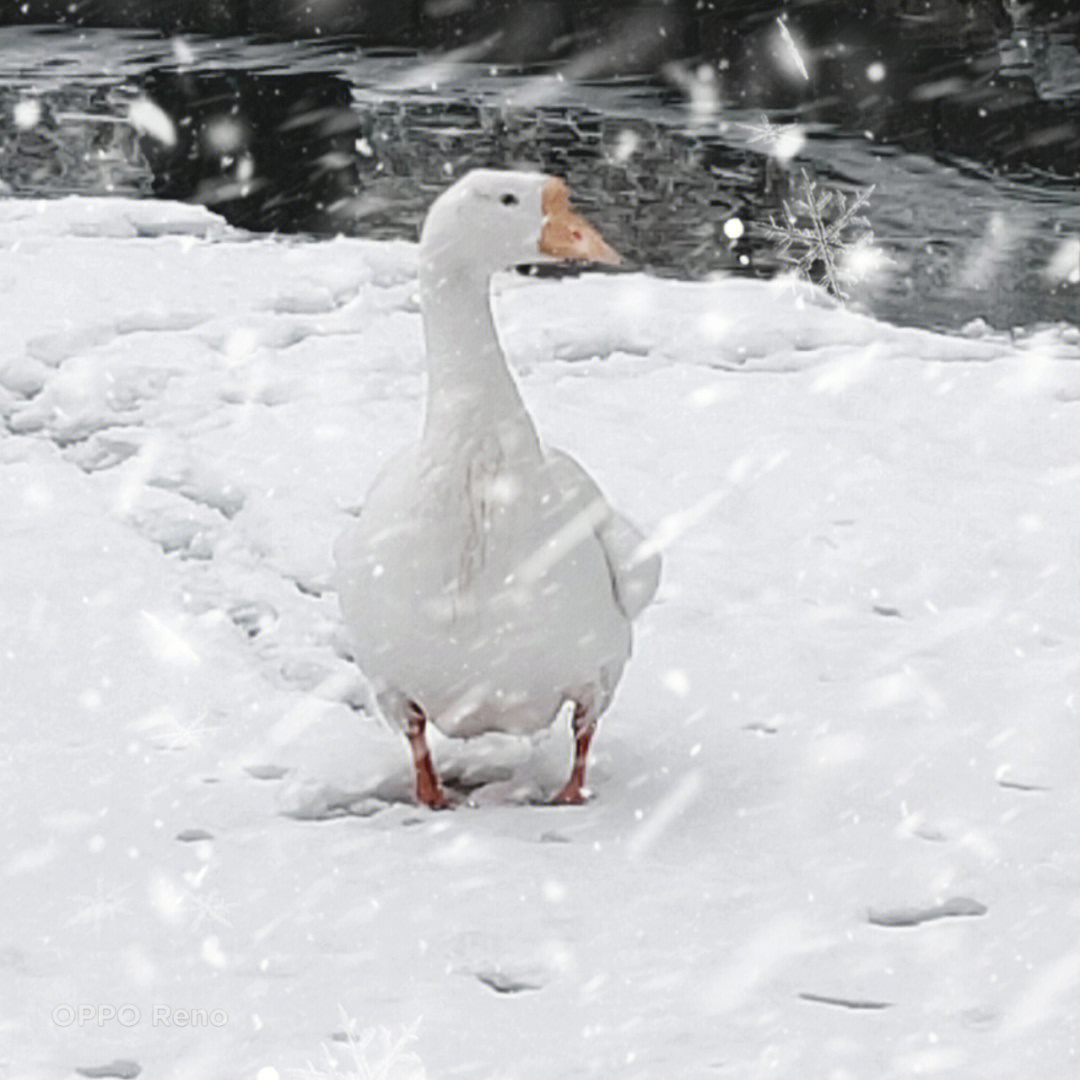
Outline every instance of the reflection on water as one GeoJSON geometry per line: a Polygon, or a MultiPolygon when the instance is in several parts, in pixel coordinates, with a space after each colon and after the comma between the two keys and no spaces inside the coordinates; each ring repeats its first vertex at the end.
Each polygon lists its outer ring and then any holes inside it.
{"type": "Polygon", "coordinates": [[[582,206],[632,259],[656,272],[697,277],[717,270],[768,274],[777,268],[776,249],[755,227],[793,202],[791,185],[807,165],[821,182],[850,193],[875,185],[866,213],[888,264],[851,290],[854,300],[898,322],[956,327],[978,316],[999,327],[1078,318],[1080,292],[1080,207],[1076,101],[1080,94],[1080,63],[1070,70],[1061,42],[1014,34],[997,46],[996,59],[966,64],[958,76],[948,47],[920,46],[918,70],[886,67],[872,34],[858,50],[833,58],[812,42],[800,42],[814,67],[813,94],[750,76],[763,51],[744,41],[745,78],[703,68],[671,68],[665,80],[623,80],[572,86],[552,72],[517,73],[399,55],[365,55],[345,45],[178,41],[111,32],[49,34],[0,31],[0,182],[12,193],[125,193],[201,200],[245,228],[411,237],[436,191],[474,164],[529,165],[567,176],[582,206]],[[775,123],[798,122],[797,156],[769,154],[761,138],[766,104],[775,123]],[[724,81],[761,90],[746,108],[733,108],[724,81]],[[135,106],[160,110],[166,130],[144,119],[141,136],[130,121],[135,106]]]}
{"type": "Polygon", "coordinates": [[[327,232],[348,231],[342,201],[360,190],[358,142],[363,128],[362,114],[352,108],[349,84],[335,76],[315,73],[253,75],[240,70],[182,71],[153,69],[134,80],[142,107],[160,109],[169,128],[165,140],[149,126],[141,142],[155,194],[163,198],[194,199],[215,209],[235,225],[256,230],[327,232]]]}
{"type": "Polygon", "coordinates": [[[123,117],[114,96],[107,87],[76,84],[59,91],[31,95],[14,87],[0,85],[0,177],[0,192],[20,194],[120,193],[139,194],[149,193],[149,174],[138,147],[138,133],[123,117]]]}
{"type": "MultiPolygon", "coordinates": [[[[496,102],[470,99],[428,100],[421,96],[375,96],[348,106],[325,104],[335,95],[324,85],[321,105],[313,109],[306,76],[269,75],[230,77],[231,92],[220,93],[218,76],[153,74],[144,82],[169,114],[193,118],[182,128],[177,146],[164,154],[147,139],[143,144],[154,170],[155,191],[167,197],[186,197],[192,190],[190,174],[217,173],[195,189],[198,196],[239,223],[249,224],[256,215],[269,224],[306,195],[292,222],[303,227],[376,237],[415,236],[427,205],[452,179],[479,165],[535,168],[566,177],[582,210],[601,220],[624,255],[649,269],[698,276],[713,270],[749,266],[755,247],[749,240],[736,249],[722,236],[723,223],[734,215],[750,221],[778,205],[776,182],[783,177],[763,156],[715,140],[707,143],[662,123],[629,117],[613,117],[580,105],[508,109],[496,102]],[[240,151],[220,158],[206,138],[207,124],[242,101],[275,101],[268,109],[239,112],[260,117],[240,151]],[[303,170],[290,169],[292,145],[303,145],[303,170]],[[239,175],[246,166],[256,179],[246,195],[239,175]],[[181,169],[155,163],[160,160],[183,162],[181,169]]],[[[348,90],[345,83],[334,79],[335,91],[348,90]]]]}

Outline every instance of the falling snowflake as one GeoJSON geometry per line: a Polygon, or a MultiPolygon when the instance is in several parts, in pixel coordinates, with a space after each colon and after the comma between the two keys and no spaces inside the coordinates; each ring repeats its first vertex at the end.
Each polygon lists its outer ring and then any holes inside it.
{"type": "Polygon", "coordinates": [[[783,202],[783,219],[779,225],[772,216],[760,229],[765,238],[776,241],[778,257],[808,280],[817,280],[836,296],[844,300],[847,295],[841,282],[849,276],[840,269],[843,257],[855,238],[851,235],[861,230],[858,240],[865,242],[871,234],[869,221],[859,213],[867,204],[874,190],[873,186],[859,191],[850,203],[842,192],[819,186],[803,169],[792,198],[783,202]]]}
{"type": "Polygon", "coordinates": [[[419,1019],[408,1027],[402,1026],[397,1036],[383,1026],[359,1030],[357,1021],[349,1016],[344,1009],[339,1007],[343,1024],[343,1031],[335,1037],[335,1046],[333,1050],[324,1043],[322,1047],[324,1062],[320,1066],[309,1063],[302,1075],[309,1080],[425,1080],[425,1069],[418,1055],[406,1048],[416,1040],[419,1019]]]}
{"type": "Polygon", "coordinates": [[[810,80],[810,75],[806,63],[796,41],[787,24],[785,17],[781,15],[776,18],[776,22],[786,58],[792,68],[805,80],[810,80]]]}
{"type": "Polygon", "coordinates": [[[209,723],[207,713],[179,716],[168,708],[162,708],[144,717],[133,726],[133,730],[148,733],[147,738],[157,750],[175,751],[201,747],[217,725],[209,723]]]}
{"type": "Polygon", "coordinates": [[[1070,236],[1060,243],[1055,253],[1048,262],[1042,271],[1044,277],[1053,287],[1065,283],[1074,284],[1080,284],[1080,236],[1070,236]]]}
{"type": "Polygon", "coordinates": [[[199,664],[202,658],[181,633],[162,618],[144,609],[140,613],[144,621],[143,628],[147,638],[147,643],[157,659],[178,666],[187,666],[199,664]]]}
{"type": "Polygon", "coordinates": [[[186,905],[190,906],[192,918],[192,928],[197,929],[205,923],[217,923],[227,926],[232,925],[228,917],[228,912],[238,905],[226,902],[220,894],[213,889],[204,894],[191,891],[186,892],[184,899],[186,905]]]}
{"type": "Polygon", "coordinates": [[[796,123],[780,125],[773,124],[767,116],[763,115],[759,123],[739,123],[748,133],[748,142],[752,145],[761,144],[768,156],[785,165],[800,153],[806,142],[805,128],[796,123]]]}
{"type": "Polygon", "coordinates": [[[174,147],[177,142],[176,128],[171,117],[158,105],[149,98],[143,95],[131,102],[128,111],[127,120],[140,134],[150,136],[166,147],[174,147]]]}
{"type": "Polygon", "coordinates": [[[96,934],[100,935],[103,922],[115,920],[118,916],[130,913],[130,905],[125,895],[129,887],[125,886],[111,890],[106,889],[103,876],[99,874],[96,881],[95,891],[93,895],[77,895],[72,898],[79,906],[78,911],[66,923],[68,927],[88,924],[92,925],[96,934]]]}
{"type": "Polygon", "coordinates": [[[30,97],[19,100],[12,109],[12,118],[17,129],[24,130],[29,130],[37,126],[42,118],[43,112],[40,100],[36,98],[30,97]]]}
{"type": "Polygon", "coordinates": [[[690,126],[693,129],[708,125],[712,120],[721,105],[719,85],[715,68],[708,64],[702,64],[692,69],[680,63],[669,63],[663,67],[663,74],[686,95],[690,126]]]}

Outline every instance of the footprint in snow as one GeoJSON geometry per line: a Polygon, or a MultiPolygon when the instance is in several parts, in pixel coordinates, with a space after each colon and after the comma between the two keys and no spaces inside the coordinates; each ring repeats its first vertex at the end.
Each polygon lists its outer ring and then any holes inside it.
{"type": "Polygon", "coordinates": [[[329,588],[324,582],[289,574],[285,574],[286,578],[292,581],[297,590],[304,595],[320,599],[329,588]]]}
{"type": "Polygon", "coordinates": [[[999,767],[995,773],[995,779],[998,785],[1003,788],[1028,793],[1037,793],[1050,791],[1050,786],[1046,782],[1041,770],[1029,767],[1017,774],[1018,770],[1010,764],[1006,764],[999,767]]]}
{"type": "Polygon", "coordinates": [[[329,314],[351,303],[359,293],[361,287],[355,284],[335,289],[324,283],[311,281],[297,284],[288,293],[280,293],[261,305],[265,310],[284,315],[308,315],[329,314]]]}
{"type": "Polygon", "coordinates": [[[132,1060],[119,1059],[110,1063],[98,1066],[78,1067],[74,1070],[82,1076],[90,1078],[119,1078],[119,1080],[132,1080],[141,1073],[141,1066],[132,1060]]]}
{"type": "Polygon", "coordinates": [[[277,624],[279,616],[278,612],[271,604],[258,600],[238,602],[229,607],[226,612],[229,619],[249,637],[253,638],[271,629],[277,624]]]}
{"type": "Polygon", "coordinates": [[[207,321],[208,316],[189,312],[177,312],[146,310],[123,317],[116,323],[116,333],[123,334],[142,332],[184,332],[207,321]]]}
{"type": "Polygon", "coordinates": [[[301,658],[284,660],[279,668],[282,678],[300,688],[309,692],[315,692],[326,682],[330,674],[329,669],[321,662],[301,658]]]}
{"type": "Polygon", "coordinates": [[[232,519],[244,506],[245,494],[223,478],[207,472],[199,474],[188,468],[175,475],[153,475],[145,482],[149,486],[172,492],[191,502],[218,512],[228,519],[232,519]]]}
{"type": "Polygon", "coordinates": [[[176,840],[185,843],[193,843],[203,841],[209,841],[215,838],[213,833],[201,828],[191,828],[183,830],[176,835],[176,840]]]}
{"type": "Polygon", "coordinates": [[[1049,787],[1032,782],[1026,782],[1006,777],[999,777],[997,781],[998,785],[1003,788],[1028,793],[1036,793],[1050,791],[1049,787]]]}
{"type": "Polygon", "coordinates": [[[27,341],[25,347],[26,353],[31,357],[51,367],[58,367],[65,361],[78,354],[110,342],[117,334],[116,327],[110,324],[98,324],[70,330],[57,331],[38,336],[27,341]]]}
{"type": "Polygon", "coordinates": [[[49,377],[49,368],[31,356],[13,356],[0,363],[0,387],[4,387],[13,394],[24,399],[31,399],[42,392],[49,377]]]}
{"type": "Polygon", "coordinates": [[[278,780],[285,776],[288,771],[286,767],[270,764],[256,765],[246,766],[245,771],[252,777],[259,780],[278,780]]]}
{"type": "Polygon", "coordinates": [[[555,941],[526,947],[512,934],[482,931],[466,931],[458,936],[450,947],[451,970],[457,974],[471,977],[495,993],[505,995],[541,990],[567,968],[569,957],[564,945],[555,941]]]}
{"type": "Polygon", "coordinates": [[[820,1004],[843,1008],[854,1011],[878,1011],[893,1007],[891,1002],[869,999],[850,998],[819,994],[811,992],[800,992],[799,998],[811,1003],[820,1004]]]}
{"type": "Polygon", "coordinates": [[[216,536],[215,530],[209,529],[197,521],[161,513],[154,515],[146,515],[134,522],[139,532],[146,538],[159,545],[165,555],[177,554],[184,559],[208,560],[213,558],[216,536]]]}
{"type": "Polygon", "coordinates": [[[74,444],[64,451],[64,457],[88,474],[114,467],[121,464],[139,452],[139,446],[132,442],[109,437],[96,433],[86,440],[74,444]]]}
{"type": "Polygon", "coordinates": [[[547,982],[536,969],[516,972],[499,969],[473,971],[476,979],[499,994],[509,994],[542,989],[547,982]]]}
{"type": "Polygon", "coordinates": [[[249,357],[260,349],[275,351],[287,349],[302,342],[316,332],[314,328],[298,320],[282,320],[278,321],[261,321],[254,325],[231,326],[226,329],[201,332],[204,343],[212,349],[235,358],[249,357]]]}
{"type": "Polygon", "coordinates": [[[870,909],[867,914],[867,920],[870,924],[890,928],[909,927],[944,918],[961,917],[974,917],[986,915],[988,909],[985,905],[975,900],[963,897],[953,897],[939,904],[925,907],[913,907],[878,910],[870,909]]]}
{"type": "Polygon", "coordinates": [[[278,798],[278,804],[281,815],[301,821],[321,821],[347,817],[370,817],[392,805],[391,801],[376,795],[346,791],[329,784],[314,782],[295,782],[280,790],[278,798]]]}
{"type": "Polygon", "coordinates": [[[185,332],[206,321],[206,316],[187,312],[147,311],[136,312],[122,318],[113,324],[98,324],[50,332],[30,339],[24,344],[27,355],[55,369],[74,356],[109,343],[119,336],[140,332],[185,332]]]}

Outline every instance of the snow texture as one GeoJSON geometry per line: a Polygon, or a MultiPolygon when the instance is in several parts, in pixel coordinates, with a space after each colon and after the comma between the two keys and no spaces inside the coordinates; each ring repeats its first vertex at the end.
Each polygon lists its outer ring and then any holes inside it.
{"type": "Polygon", "coordinates": [[[435,740],[435,760],[467,802],[440,815],[413,806],[405,744],[368,715],[328,584],[331,546],[384,460],[417,433],[423,384],[414,245],[250,237],[200,209],[144,201],[0,201],[0,750],[3,791],[0,1072],[9,1077],[134,1076],[276,1080],[292,1076],[698,1078],[1075,1077],[1080,1059],[1080,621],[1080,336],[1074,326],[944,336],[877,323],[794,281],[661,282],[630,274],[497,282],[497,321],[541,432],[578,458],[665,554],[661,594],[639,623],[635,655],[595,745],[591,803],[568,810],[531,801],[566,777],[571,747],[565,724],[536,739],[435,740]]]}

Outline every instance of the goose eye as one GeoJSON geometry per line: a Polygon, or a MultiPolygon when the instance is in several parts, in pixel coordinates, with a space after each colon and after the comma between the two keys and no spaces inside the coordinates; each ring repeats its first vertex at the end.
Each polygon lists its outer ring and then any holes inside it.
{"type": "Polygon", "coordinates": [[[517,205],[519,201],[516,195],[509,193],[501,195],[500,201],[503,205],[508,206],[517,205]]]}

